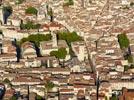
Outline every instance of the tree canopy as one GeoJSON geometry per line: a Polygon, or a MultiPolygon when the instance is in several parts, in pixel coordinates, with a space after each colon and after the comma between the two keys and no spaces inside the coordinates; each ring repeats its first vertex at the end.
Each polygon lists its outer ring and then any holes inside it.
{"type": "Polygon", "coordinates": [[[52,8],[51,8],[47,10],[47,13],[50,17],[50,21],[53,22],[53,17],[54,19],[53,15],[53,11],[52,8]]]}
{"type": "Polygon", "coordinates": [[[3,34],[3,32],[4,31],[0,30],[0,34],[3,34]]]}
{"type": "Polygon", "coordinates": [[[64,6],[74,5],[74,1],[72,0],[65,0],[66,4],[65,2],[64,6]]]}
{"type": "Polygon", "coordinates": [[[121,49],[128,48],[130,43],[128,37],[127,39],[127,35],[124,33],[120,34],[116,37],[118,37],[118,41],[121,49]]]}
{"type": "Polygon", "coordinates": [[[17,100],[17,97],[15,96],[13,96],[9,99],[12,100],[17,100]]]}
{"type": "Polygon", "coordinates": [[[125,56],[125,60],[128,60],[129,63],[133,63],[133,56],[129,54],[125,56]]]}
{"type": "Polygon", "coordinates": [[[45,84],[45,88],[47,91],[47,92],[51,90],[53,87],[54,89],[54,83],[48,80],[47,80],[45,84]]]}
{"type": "Polygon", "coordinates": [[[25,11],[26,14],[30,14],[37,15],[38,11],[36,8],[32,7],[28,7],[25,11]]]}
{"type": "Polygon", "coordinates": [[[115,96],[117,95],[113,95],[110,100],[117,100],[119,99],[115,96]]]}
{"type": "Polygon", "coordinates": [[[48,98],[48,92],[54,88],[55,84],[49,80],[47,80],[45,84],[45,87],[46,99],[48,98]]]}
{"type": "Polygon", "coordinates": [[[59,32],[58,35],[58,39],[61,40],[66,40],[69,45],[72,43],[70,42],[81,41],[83,40],[82,37],[79,36],[79,34],[78,36],[76,32],[59,32]]]}
{"type": "Polygon", "coordinates": [[[51,51],[50,54],[51,56],[55,56],[57,58],[61,59],[65,59],[65,58],[67,54],[67,52],[65,48],[59,48],[58,51],[51,51]]]}
{"type": "Polygon", "coordinates": [[[35,29],[39,29],[40,28],[40,24],[34,24],[33,22],[29,21],[25,24],[21,23],[20,25],[20,29],[23,30],[28,29],[26,30],[35,29]]]}
{"type": "Polygon", "coordinates": [[[43,100],[43,98],[39,95],[37,95],[36,98],[36,100],[43,100]]]}
{"type": "Polygon", "coordinates": [[[11,6],[4,6],[3,9],[4,12],[7,12],[11,14],[12,12],[13,11],[11,6]]]}
{"type": "Polygon", "coordinates": [[[35,43],[36,46],[39,46],[39,43],[42,41],[46,41],[51,40],[51,34],[45,34],[47,35],[41,34],[37,34],[33,35],[30,35],[26,38],[22,38],[19,42],[19,46],[20,45],[25,42],[28,41],[35,43]]]}

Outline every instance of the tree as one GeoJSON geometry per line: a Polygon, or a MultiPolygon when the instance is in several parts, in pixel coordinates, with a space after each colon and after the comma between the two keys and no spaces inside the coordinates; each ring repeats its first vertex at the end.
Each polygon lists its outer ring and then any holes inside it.
{"type": "Polygon", "coordinates": [[[109,97],[105,96],[105,100],[108,100],[108,98],[109,97]]]}
{"type": "Polygon", "coordinates": [[[41,34],[37,34],[33,35],[30,35],[26,38],[22,38],[18,43],[18,45],[20,45],[25,42],[28,41],[35,43],[36,46],[39,46],[39,43],[42,41],[46,41],[51,40],[51,34],[45,34],[47,35],[41,34]]]}
{"type": "Polygon", "coordinates": [[[134,2],[131,2],[130,5],[132,8],[134,6],[134,2]]]}
{"type": "Polygon", "coordinates": [[[120,34],[116,37],[118,37],[118,41],[121,49],[125,49],[128,48],[130,43],[128,37],[127,39],[127,35],[124,33],[120,34]]]}
{"type": "Polygon", "coordinates": [[[126,61],[127,59],[129,63],[133,63],[133,56],[132,55],[128,55],[125,57],[126,61]]]}
{"type": "Polygon", "coordinates": [[[39,29],[41,25],[39,24],[35,24],[31,21],[29,21],[25,24],[21,23],[20,25],[20,29],[23,30],[27,29],[28,30],[33,29],[37,29],[39,32],[39,29]]]}
{"type": "Polygon", "coordinates": [[[66,4],[65,2],[64,6],[74,5],[74,1],[72,0],[65,0],[66,4]]]}
{"type": "Polygon", "coordinates": [[[65,58],[67,54],[67,52],[65,48],[59,48],[58,51],[51,51],[50,54],[52,56],[54,56],[59,59],[65,59],[65,58]]]}
{"type": "Polygon", "coordinates": [[[9,99],[12,100],[17,100],[17,97],[15,96],[13,96],[9,99]]]}
{"type": "Polygon", "coordinates": [[[25,11],[26,14],[32,14],[37,16],[38,10],[36,8],[32,7],[28,7],[25,11]]]}
{"type": "Polygon", "coordinates": [[[4,14],[3,12],[4,18],[4,22],[6,25],[8,17],[12,14],[12,10],[13,11],[11,6],[5,6],[4,5],[3,10],[4,14]]]}
{"type": "Polygon", "coordinates": [[[48,92],[53,89],[55,85],[54,84],[54,83],[49,80],[47,80],[45,84],[45,88],[46,100],[48,97],[48,92]]]}
{"type": "Polygon", "coordinates": [[[66,48],[59,48],[58,53],[59,51],[59,58],[61,59],[65,59],[65,58],[67,54],[66,48]]]}
{"type": "Polygon", "coordinates": [[[43,98],[39,95],[37,95],[36,98],[36,100],[43,100],[43,98]]]}
{"type": "Polygon", "coordinates": [[[11,6],[4,6],[3,9],[4,12],[9,12],[11,15],[12,11],[13,11],[11,6]]]}
{"type": "Polygon", "coordinates": [[[0,34],[3,34],[3,32],[4,31],[0,30],[0,34]]]}
{"type": "Polygon", "coordinates": [[[115,95],[113,95],[110,100],[118,100],[117,96],[115,95]]]}
{"type": "Polygon", "coordinates": [[[60,32],[56,35],[58,35],[58,39],[61,40],[66,40],[69,46],[71,43],[71,42],[80,41],[84,40],[82,38],[81,36],[80,38],[79,34],[78,36],[76,32],[60,32]]]}
{"type": "Polygon", "coordinates": [[[129,68],[131,68],[127,65],[124,66],[124,71],[128,71],[129,68]]]}

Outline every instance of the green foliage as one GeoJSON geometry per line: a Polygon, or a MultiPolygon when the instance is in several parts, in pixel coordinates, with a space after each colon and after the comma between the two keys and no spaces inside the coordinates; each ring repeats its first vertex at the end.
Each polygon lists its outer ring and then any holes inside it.
{"type": "Polygon", "coordinates": [[[129,63],[133,63],[133,56],[132,55],[128,55],[125,57],[126,61],[127,59],[129,63]]]}
{"type": "Polygon", "coordinates": [[[38,11],[36,8],[32,7],[28,7],[25,11],[26,14],[30,14],[37,15],[38,11]]]}
{"type": "Polygon", "coordinates": [[[134,6],[134,2],[131,2],[130,5],[132,8],[134,6]]]}
{"type": "Polygon", "coordinates": [[[41,34],[37,34],[33,35],[30,35],[26,38],[22,38],[18,43],[18,45],[20,45],[25,42],[28,41],[35,43],[36,46],[39,46],[39,43],[42,41],[46,41],[51,40],[51,34],[45,34],[47,35],[41,34]]]}
{"type": "Polygon", "coordinates": [[[128,48],[130,43],[128,37],[127,39],[127,35],[124,33],[120,34],[116,37],[118,37],[118,41],[121,49],[128,48]]]}
{"type": "Polygon", "coordinates": [[[3,9],[4,12],[7,12],[11,14],[12,12],[13,11],[11,6],[4,6],[3,9]]]}
{"type": "Polygon", "coordinates": [[[133,63],[133,58],[131,54],[129,57],[128,55],[128,61],[129,63],[133,63]]]}
{"type": "Polygon", "coordinates": [[[36,98],[36,100],[43,100],[43,98],[39,95],[37,95],[36,98]]]}
{"type": "Polygon", "coordinates": [[[74,5],[74,1],[72,0],[65,0],[66,4],[65,2],[64,6],[74,5]]]}
{"type": "Polygon", "coordinates": [[[124,66],[124,71],[128,71],[129,68],[131,68],[127,65],[124,66]]]}
{"type": "Polygon", "coordinates": [[[55,86],[55,84],[49,80],[47,80],[45,84],[45,88],[46,100],[48,99],[48,92],[54,88],[55,86]]]}
{"type": "Polygon", "coordinates": [[[0,30],[0,34],[3,34],[3,32],[4,31],[0,30]]]}
{"type": "Polygon", "coordinates": [[[51,56],[55,56],[57,58],[61,59],[65,59],[65,58],[67,54],[67,52],[65,48],[59,48],[58,51],[51,51],[50,54],[51,56]]]}
{"type": "Polygon", "coordinates": [[[40,24],[34,24],[33,22],[29,21],[25,24],[21,23],[20,25],[20,29],[24,30],[27,29],[27,30],[34,29],[39,29],[40,28],[40,24]]]}
{"type": "Polygon", "coordinates": [[[115,94],[114,96],[112,96],[110,100],[118,100],[118,99],[115,94]]]}
{"type": "Polygon", "coordinates": [[[48,92],[53,89],[55,85],[54,84],[54,83],[50,81],[46,81],[45,86],[45,90],[48,92]]]}
{"type": "Polygon", "coordinates": [[[49,16],[53,16],[53,12],[51,7],[50,10],[49,8],[47,13],[49,16]]]}
{"type": "Polygon", "coordinates": [[[50,21],[53,22],[53,12],[52,8],[51,8],[47,10],[47,13],[50,17],[50,21]]]}
{"type": "Polygon", "coordinates": [[[65,32],[61,32],[63,33],[58,33],[58,39],[61,40],[66,40],[69,45],[72,43],[70,42],[81,41],[83,40],[82,37],[78,36],[76,32],[71,32],[73,33],[67,32],[69,33],[65,32]]]}
{"type": "Polygon", "coordinates": [[[134,68],[134,64],[131,64],[130,68],[134,68]]]}
{"type": "Polygon", "coordinates": [[[105,96],[105,100],[108,100],[108,98],[109,97],[105,96]]]}
{"type": "Polygon", "coordinates": [[[13,96],[9,99],[12,100],[17,100],[17,97],[15,96],[13,96]]]}

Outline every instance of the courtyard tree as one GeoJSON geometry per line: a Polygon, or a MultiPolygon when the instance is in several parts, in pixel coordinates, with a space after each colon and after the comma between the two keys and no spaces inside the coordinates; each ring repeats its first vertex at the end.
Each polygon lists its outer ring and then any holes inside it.
{"type": "Polygon", "coordinates": [[[25,11],[26,14],[32,14],[37,16],[38,10],[36,8],[32,7],[28,7],[25,11]]]}
{"type": "Polygon", "coordinates": [[[116,37],[118,37],[118,41],[121,49],[125,49],[128,48],[130,43],[128,38],[126,34],[124,33],[120,34],[116,37]]]}
{"type": "Polygon", "coordinates": [[[45,87],[44,85],[45,89],[44,87],[46,99],[47,100],[48,96],[48,92],[50,92],[54,87],[55,86],[54,83],[49,80],[48,79],[45,83],[45,87]]]}

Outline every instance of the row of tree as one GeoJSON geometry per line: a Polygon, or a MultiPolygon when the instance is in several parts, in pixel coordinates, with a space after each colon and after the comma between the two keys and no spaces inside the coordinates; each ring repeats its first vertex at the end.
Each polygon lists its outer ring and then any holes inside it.
{"type": "Polygon", "coordinates": [[[25,42],[28,41],[35,43],[36,46],[39,46],[39,43],[42,41],[47,41],[51,40],[51,36],[52,38],[51,34],[45,34],[47,35],[41,34],[36,34],[34,35],[30,35],[26,38],[22,38],[19,42],[18,40],[18,45],[20,45],[25,42]]]}
{"type": "Polygon", "coordinates": [[[39,29],[41,25],[39,24],[35,24],[31,21],[29,21],[25,24],[21,23],[20,25],[20,29],[23,30],[38,29],[39,29]]]}
{"type": "Polygon", "coordinates": [[[78,33],[74,32],[60,32],[56,34],[58,35],[57,36],[59,40],[64,40],[69,44],[67,45],[71,45],[71,42],[79,41],[83,41],[83,38],[76,34],[78,33]]]}

